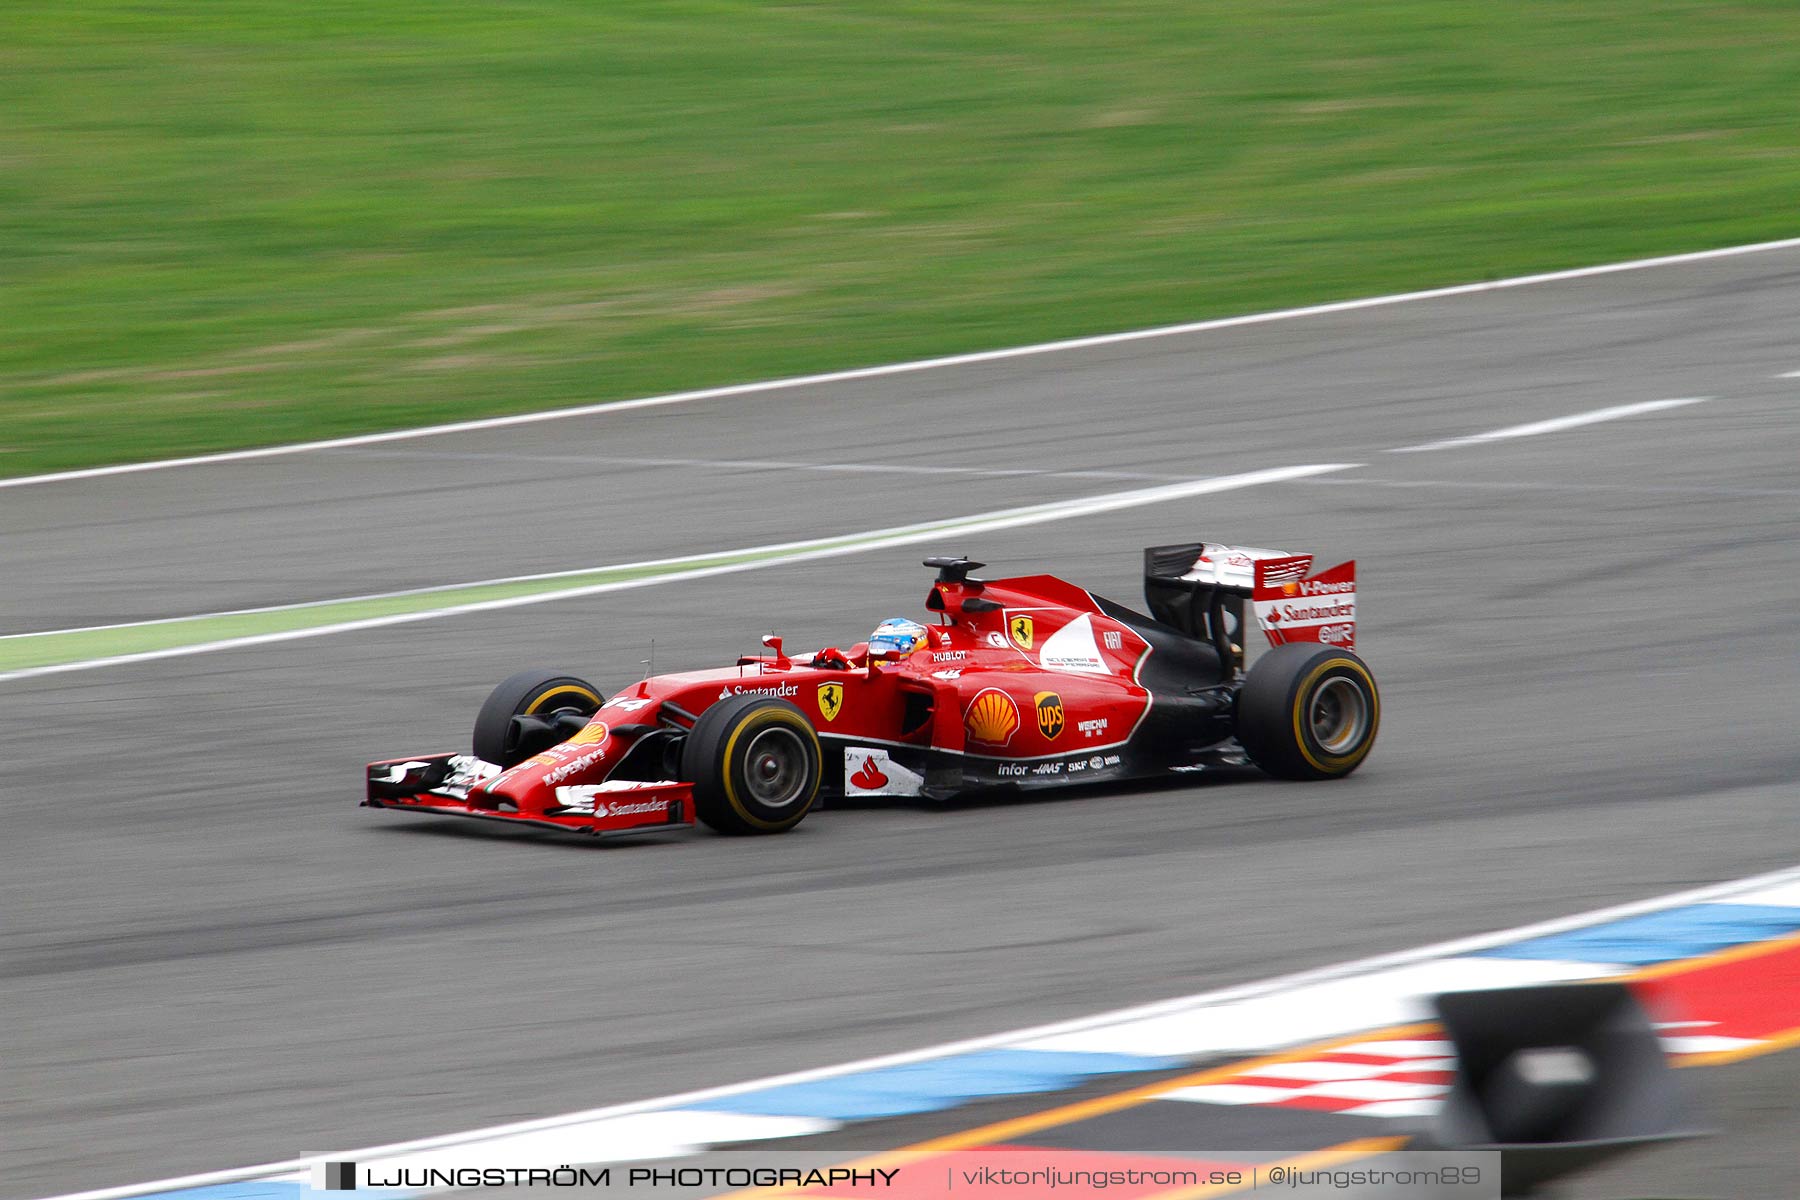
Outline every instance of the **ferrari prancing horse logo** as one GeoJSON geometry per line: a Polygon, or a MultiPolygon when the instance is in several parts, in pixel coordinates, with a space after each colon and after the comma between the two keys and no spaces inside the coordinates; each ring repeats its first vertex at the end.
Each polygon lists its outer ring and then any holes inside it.
{"type": "Polygon", "coordinates": [[[819,711],[826,721],[833,721],[839,714],[843,706],[844,693],[842,683],[833,682],[818,685],[817,696],[819,711]]]}
{"type": "Polygon", "coordinates": [[[1034,623],[1032,616],[1020,614],[1009,617],[1008,628],[1012,640],[1020,649],[1028,651],[1033,647],[1034,623]]]}

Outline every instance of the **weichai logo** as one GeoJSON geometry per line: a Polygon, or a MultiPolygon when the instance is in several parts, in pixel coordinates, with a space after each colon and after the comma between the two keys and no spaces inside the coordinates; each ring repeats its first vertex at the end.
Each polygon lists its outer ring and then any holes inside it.
{"type": "Polygon", "coordinates": [[[1063,702],[1059,694],[1052,692],[1040,692],[1034,697],[1037,723],[1043,737],[1047,740],[1055,740],[1065,727],[1065,712],[1063,702]]]}

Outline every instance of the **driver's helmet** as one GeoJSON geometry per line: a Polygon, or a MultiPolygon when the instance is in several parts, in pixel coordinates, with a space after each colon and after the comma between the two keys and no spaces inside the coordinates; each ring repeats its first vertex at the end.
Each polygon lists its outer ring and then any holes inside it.
{"type": "Polygon", "coordinates": [[[927,645],[927,629],[917,622],[902,618],[893,618],[882,621],[871,634],[868,643],[868,653],[871,659],[883,654],[892,653],[902,659],[927,645]]]}

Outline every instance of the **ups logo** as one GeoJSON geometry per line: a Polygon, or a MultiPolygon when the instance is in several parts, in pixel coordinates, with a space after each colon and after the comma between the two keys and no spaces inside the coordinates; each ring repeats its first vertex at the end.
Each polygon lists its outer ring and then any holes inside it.
{"type": "Polygon", "coordinates": [[[1065,714],[1064,705],[1060,695],[1054,692],[1040,692],[1035,695],[1035,706],[1037,722],[1041,733],[1046,740],[1055,740],[1065,728],[1065,714]]]}

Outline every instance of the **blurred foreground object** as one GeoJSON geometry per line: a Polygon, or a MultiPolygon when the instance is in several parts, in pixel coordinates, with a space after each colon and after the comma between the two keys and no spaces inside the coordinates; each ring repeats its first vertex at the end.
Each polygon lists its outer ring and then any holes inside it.
{"type": "Polygon", "coordinates": [[[1503,1195],[1530,1195],[1543,1183],[1638,1148],[1706,1133],[1695,1124],[1695,1104],[1667,1061],[1651,1021],[1627,986],[1617,983],[1581,983],[1442,994],[1433,1003],[1457,1057],[1455,1081],[1442,1109],[1419,1138],[1424,1147],[1502,1151],[1503,1195]]]}

